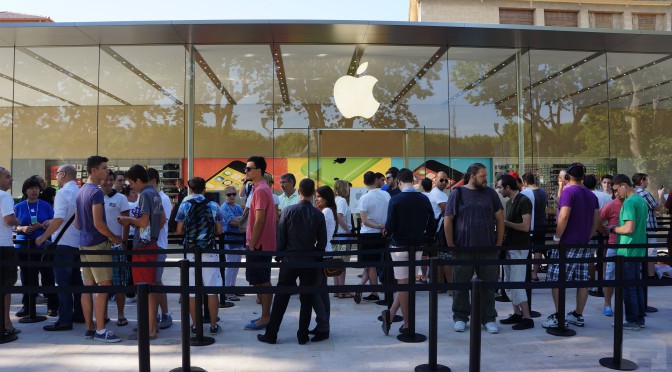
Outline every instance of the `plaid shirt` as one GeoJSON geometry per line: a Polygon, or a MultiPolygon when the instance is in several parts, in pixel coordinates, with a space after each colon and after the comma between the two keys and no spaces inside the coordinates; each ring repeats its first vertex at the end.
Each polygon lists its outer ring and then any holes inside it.
{"type": "Polygon", "coordinates": [[[649,210],[647,218],[647,228],[657,228],[657,222],[655,214],[655,209],[658,205],[658,204],[650,193],[644,189],[640,188],[636,188],[635,190],[647,203],[649,210]]]}

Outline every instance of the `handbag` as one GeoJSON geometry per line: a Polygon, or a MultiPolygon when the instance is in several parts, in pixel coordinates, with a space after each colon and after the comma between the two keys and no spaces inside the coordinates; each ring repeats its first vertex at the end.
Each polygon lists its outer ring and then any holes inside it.
{"type": "Polygon", "coordinates": [[[245,233],[246,232],[249,214],[249,209],[246,209],[243,214],[239,223],[239,230],[241,233],[245,233]]]}
{"type": "MultiPolygon", "coordinates": [[[[342,267],[325,267],[324,270],[324,275],[327,277],[336,277],[341,275],[346,270],[342,267]]],[[[339,258],[324,258],[323,261],[326,262],[332,262],[340,263],[344,262],[343,259],[339,258]]]]}
{"type": "Polygon", "coordinates": [[[66,224],[61,230],[54,241],[46,240],[43,246],[45,251],[41,257],[41,261],[44,262],[53,261],[53,252],[50,252],[56,249],[58,243],[66,231],[72,223],[74,221],[75,215],[73,215],[66,224]]]}

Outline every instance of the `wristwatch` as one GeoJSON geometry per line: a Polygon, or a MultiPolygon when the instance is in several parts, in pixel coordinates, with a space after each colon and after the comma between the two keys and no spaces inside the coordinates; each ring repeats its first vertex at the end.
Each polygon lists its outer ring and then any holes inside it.
{"type": "Polygon", "coordinates": [[[616,234],[615,233],[615,226],[611,226],[609,229],[610,233],[616,234]]]}

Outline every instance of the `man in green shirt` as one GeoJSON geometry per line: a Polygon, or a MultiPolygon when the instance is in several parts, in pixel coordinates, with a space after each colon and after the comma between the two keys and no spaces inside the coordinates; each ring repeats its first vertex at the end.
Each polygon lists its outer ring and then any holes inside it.
{"type": "MultiPolygon", "coordinates": [[[[624,202],[619,217],[619,226],[611,226],[609,231],[618,235],[618,243],[632,245],[632,248],[617,248],[617,255],[628,257],[645,257],[647,252],[645,247],[647,240],[646,230],[647,224],[648,206],[645,200],[633,189],[630,177],[619,173],[613,180],[613,190],[617,198],[624,202]]],[[[624,291],[624,300],[626,320],[622,329],[639,331],[644,326],[645,302],[643,288],[639,286],[625,286],[624,291]]],[[[624,280],[630,280],[640,279],[641,267],[641,262],[626,261],[624,267],[624,280]]]]}

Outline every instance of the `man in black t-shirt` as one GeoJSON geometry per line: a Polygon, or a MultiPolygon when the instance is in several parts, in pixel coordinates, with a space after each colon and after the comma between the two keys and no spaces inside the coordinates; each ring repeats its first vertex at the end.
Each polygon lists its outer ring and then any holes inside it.
{"type": "MultiPolygon", "coordinates": [[[[526,259],[529,253],[527,249],[520,249],[529,246],[529,233],[531,222],[532,204],[529,198],[519,192],[519,187],[515,178],[509,175],[502,175],[497,182],[496,189],[503,196],[508,199],[506,210],[504,245],[513,248],[506,251],[506,259],[526,259]]],[[[518,330],[533,328],[535,323],[531,320],[525,289],[509,289],[514,313],[507,318],[499,321],[503,324],[514,324],[512,328],[518,330]]],[[[504,265],[505,276],[507,282],[524,282],[526,266],[519,264],[515,265],[504,265]]]]}

